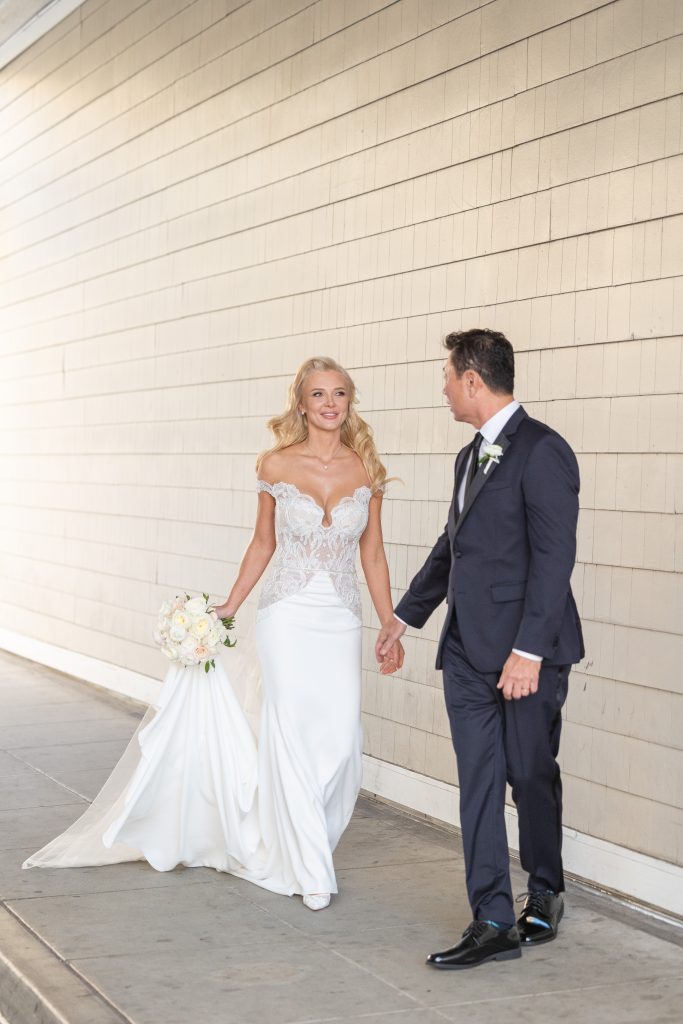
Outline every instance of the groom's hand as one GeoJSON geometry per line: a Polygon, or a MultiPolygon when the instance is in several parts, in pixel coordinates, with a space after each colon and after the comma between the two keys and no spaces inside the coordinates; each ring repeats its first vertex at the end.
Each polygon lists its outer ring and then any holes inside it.
{"type": "Polygon", "coordinates": [[[512,652],[504,665],[497,687],[502,693],[506,700],[518,699],[528,696],[537,692],[541,662],[527,658],[512,652]]]}
{"type": "Polygon", "coordinates": [[[406,629],[406,625],[393,617],[382,624],[375,646],[376,661],[382,666],[393,658],[393,660],[399,669],[403,663],[403,648],[399,641],[406,629]]]}

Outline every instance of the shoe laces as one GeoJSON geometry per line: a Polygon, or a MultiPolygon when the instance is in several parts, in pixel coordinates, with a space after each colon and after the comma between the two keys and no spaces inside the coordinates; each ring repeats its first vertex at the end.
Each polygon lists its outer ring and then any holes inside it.
{"type": "Polygon", "coordinates": [[[523,909],[523,913],[528,914],[536,914],[545,912],[547,908],[546,902],[548,893],[543,891],[528,891],[520,894],[516,897],[515,902],[518,903],[524,900],[526,901],[523,909]]]}
{"type": "Polygon", "coordinates": [[[479,939],[486,930],[490,927],[488,922],[481,920],[474,920],[465,930],[463,933],[463,937],[471,936],[476,939],[479,939]]]}

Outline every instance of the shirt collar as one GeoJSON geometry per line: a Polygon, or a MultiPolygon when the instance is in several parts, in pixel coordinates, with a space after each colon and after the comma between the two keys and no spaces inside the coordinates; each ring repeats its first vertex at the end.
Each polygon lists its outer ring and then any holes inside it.
{"type": "Polygon", "coordinates": [[[520,407],[520,403],[513,399],[482,425],[479,431],[488,445],[494,443],[499,435],[513,415],[520,407]]]}

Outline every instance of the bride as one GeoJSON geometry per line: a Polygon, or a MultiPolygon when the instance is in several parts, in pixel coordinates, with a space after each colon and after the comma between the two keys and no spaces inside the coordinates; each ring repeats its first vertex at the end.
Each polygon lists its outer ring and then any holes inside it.
{"type": "MultiPolygon", "coordinates": [[[[256,618],[256,640],[263,690],[258,745],[220,660],[209,674],[201,667],[170,666],[156,705],[150,708],[115,770],[88,810],[69,829],[23,863],[25,867],[81,866],[145,859],[159,871],[180,865],[212,867],[238,875],[279,894],[300,894],[310,910],[324,909],[338,890],[331,856],[352,814],[361,783],[361,605],[355,566],[358,551],[372,601],[382,625],[394,618],[379,516],[386,472],[378,456],[369,427],[357,413],[355,387],[348,373],[331,358],[312,358],[303,363],[292,382],[285,411],[268,422],[276,443],[257,460],[258,509],[254,532],[227,600],[214,608],[219,618],[234,616],[273,559],[272,571],[263,586],[256,618]]],[[[386,675],[403,665],[403,649],[398,641],[385,656],[380,671],[386,675]]]]}

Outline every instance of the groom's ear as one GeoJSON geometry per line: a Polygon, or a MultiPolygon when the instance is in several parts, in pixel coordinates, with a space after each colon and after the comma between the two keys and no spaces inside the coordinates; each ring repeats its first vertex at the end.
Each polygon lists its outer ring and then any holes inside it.
{"type": "Polygon", "coordinates": [[[465,386],[470,397],[474,397],[481,388],[485,386],[481,377],[477,371],[473,369],[467,369],[463,374],[465,386]]]}

